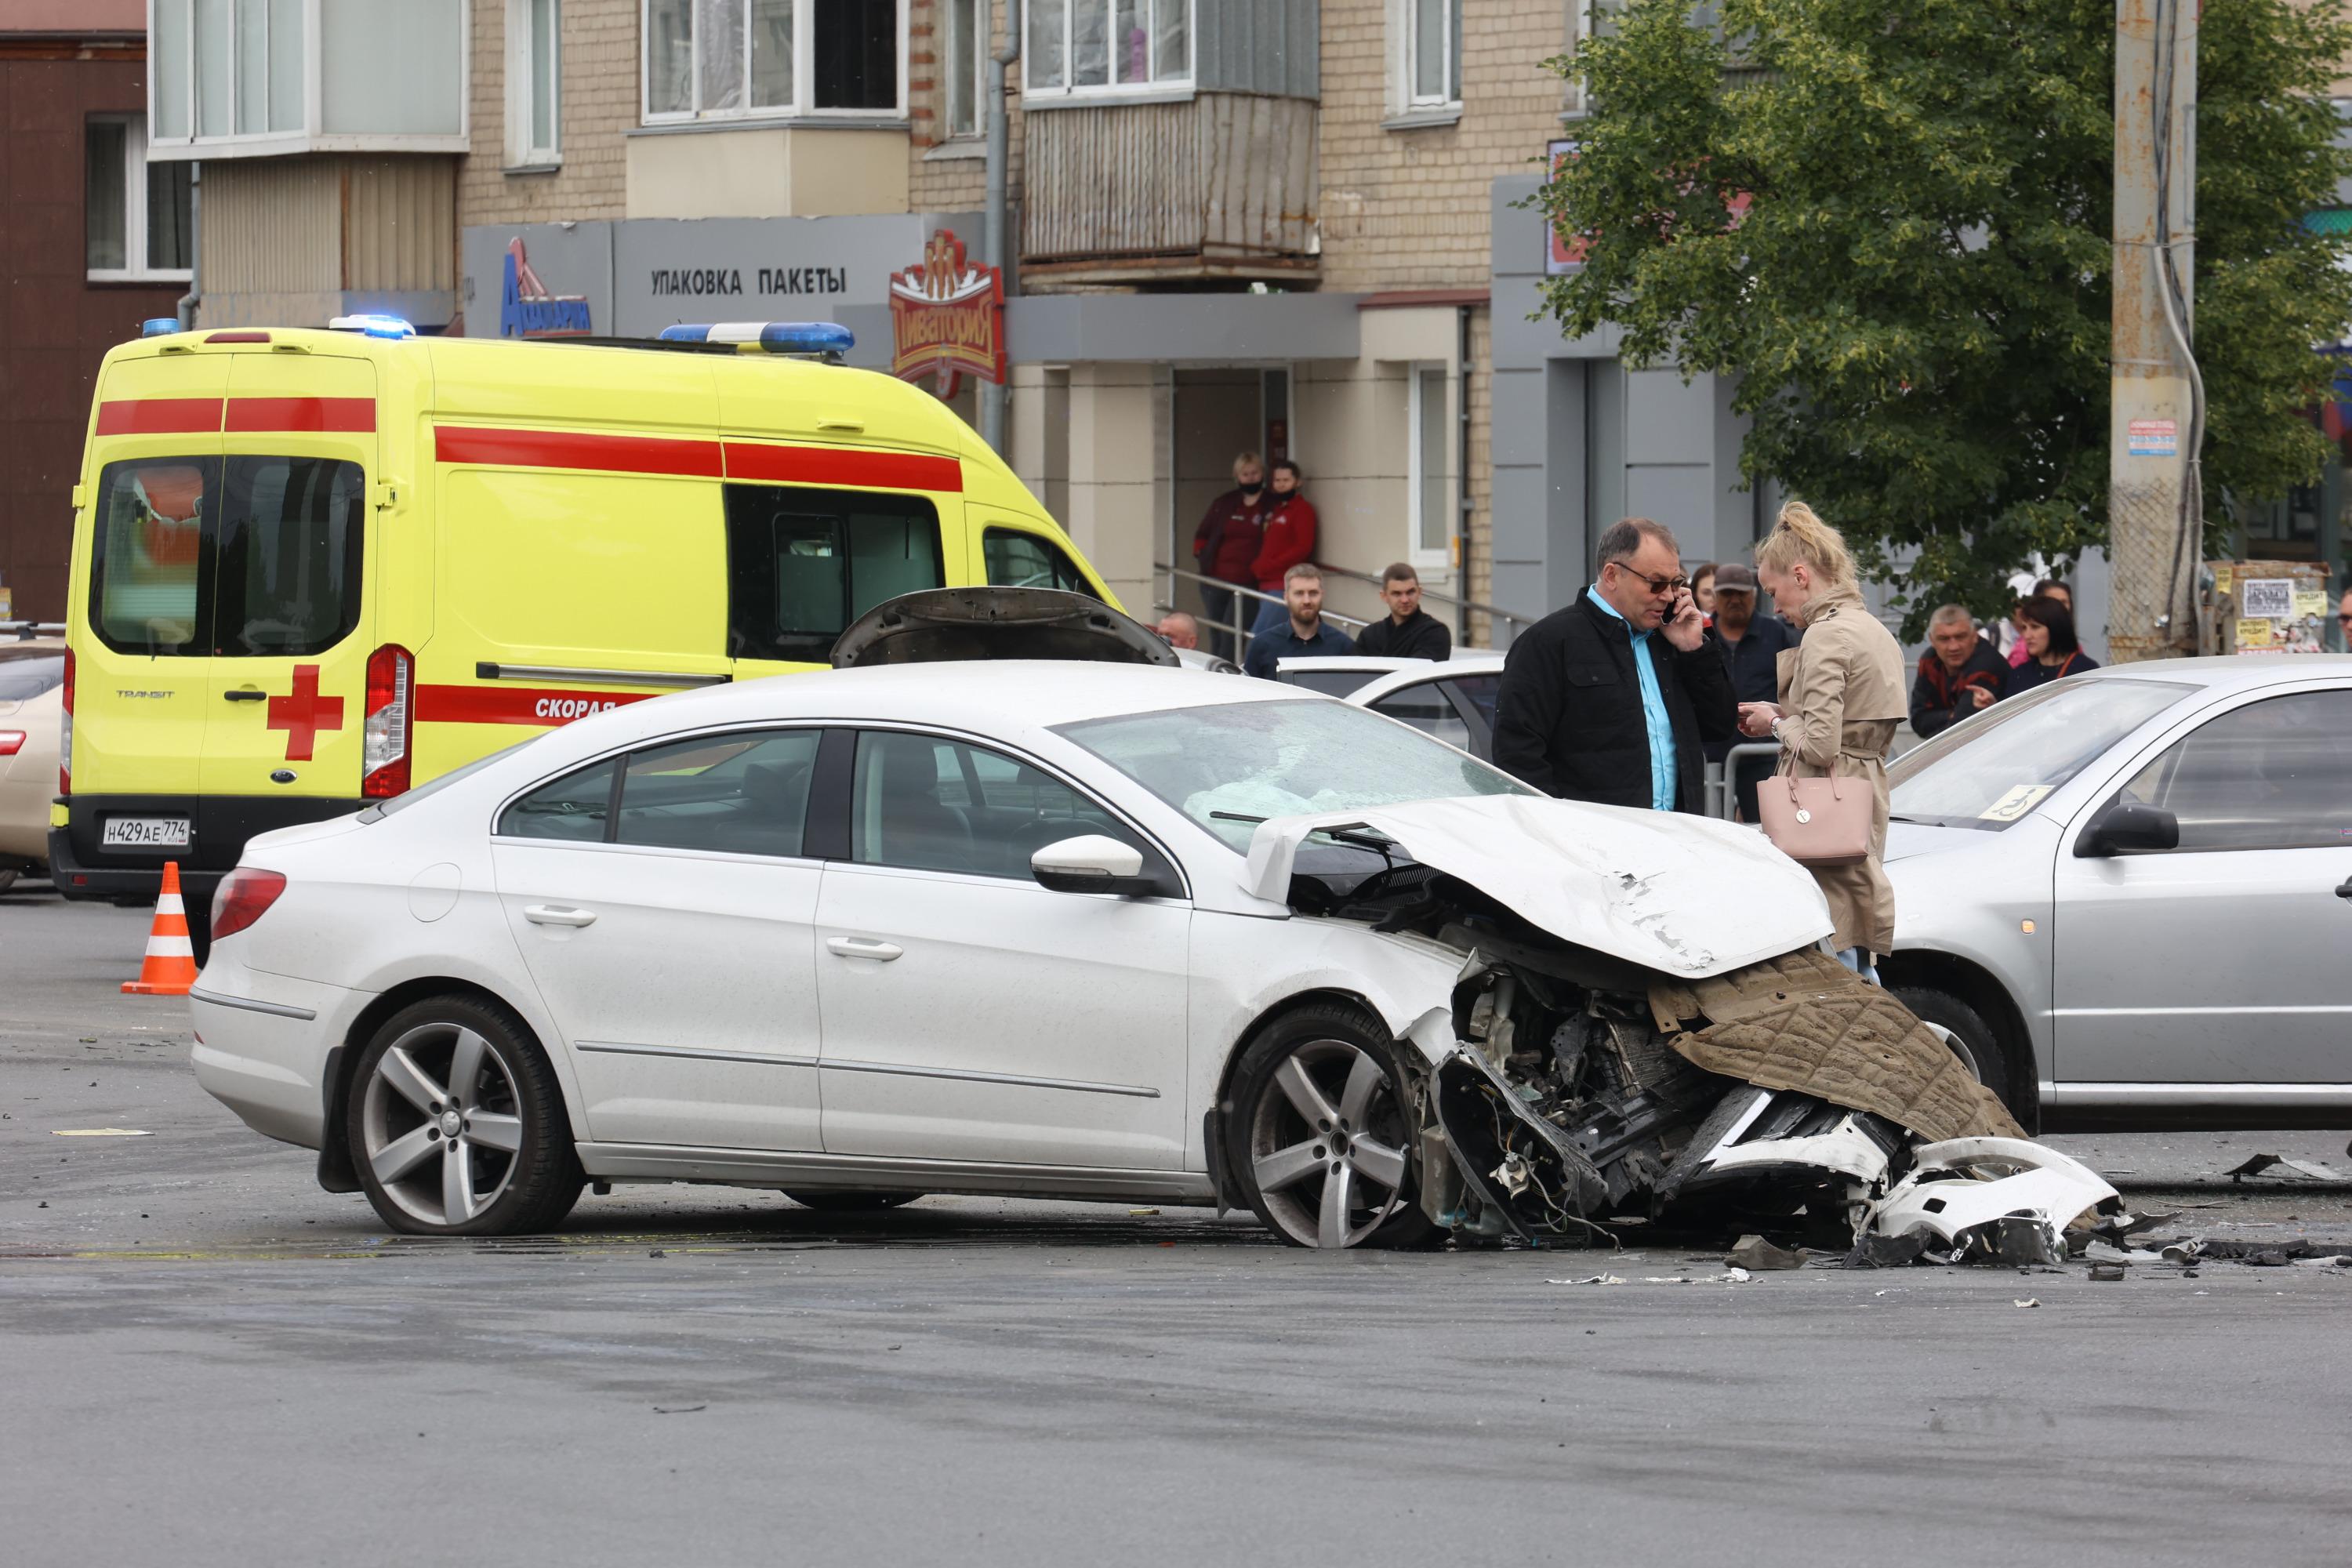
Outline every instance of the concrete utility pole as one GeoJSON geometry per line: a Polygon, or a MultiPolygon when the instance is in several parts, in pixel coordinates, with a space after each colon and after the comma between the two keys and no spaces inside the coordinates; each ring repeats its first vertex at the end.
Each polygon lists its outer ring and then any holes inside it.
{"type": "Polygon", "coordinates": [[[2204,427],[2204,391],[2190,347],[2193,266],[2197,26],[2201,0],[2116,0],[2114,241],[2111,370],[2109,648],[2116,663],[2197,652],[2192,592],[2202,552],[2201,479],[2197,461],[2204,427]]]}

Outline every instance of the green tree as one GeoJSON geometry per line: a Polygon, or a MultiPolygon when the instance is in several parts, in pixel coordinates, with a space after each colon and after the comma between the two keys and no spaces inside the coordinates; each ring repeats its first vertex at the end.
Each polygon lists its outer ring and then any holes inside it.
{"type": "MultiPolygon", "coordinates": [[[[1593,110],[1537,202],[1561,231],[1590,237],[1582,270],[1547,281],[1546,306],[1572,337],[1616,325],[1627,363],[1736,377],[1735,407],[1753,419],[1741,460],[1748,479],[1774,479],[1836,522],[1874,577],[1907,549],[1916,553],[1897,584],[1915,623],[1947,598],[1992,616],[2005,609],[2005,578],[2035,553],[2065,563],[2106,538],[2113,122],[2114,0],[1723,0],[1713,26],[1685,0],[1628,0],[1603,32],[1552,68],[1581,79],[1593,110]]],[[[2327,444],[2307,417],[2334,372],[2313,345],[2337,339],[2352,318],[2347,241],[2306,231],[2303,215],[2336,204],[2336,181],[2352,172],[2326,92],[2352,39],[2339,0],[2220,0],[2203,9],[2199,78],[2195,344],[2208,391],[2207,517],[2220,520],[2220,497],[2273,498],[2318,474],[2327,444]]]]}

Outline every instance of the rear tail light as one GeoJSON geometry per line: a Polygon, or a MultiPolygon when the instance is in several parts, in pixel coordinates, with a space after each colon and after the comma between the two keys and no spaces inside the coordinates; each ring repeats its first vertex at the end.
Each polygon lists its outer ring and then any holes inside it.
{"type": "Polygon", "coordinates": [[[215,941],[253,925],[284,891],[288,879],[281,873],[240,866],[217,886],[211,907],[210,928],[212,941],[215,941]]]}
{"type": "Polygon", "coordinates": [[[69,646],[64,656],[61,710],[58,793],[62,796],[70,794],[71,784],[73,727],[76,683],[76,657],[69,646]]]}
{"type": "Polygon", "coordinates": [[[26,732],[19,731],[0,731],[0,757],[12,756],[17,753],[27,737],[26,732]]]}
{"type": "Polygon", "coordinates": [[[412,654],[397,645],[383,645],[372,653],[367,667],[362,793],[366,798],[389,798],[404,793],[411,787],[411,701],[414,664],[412,654]]]}

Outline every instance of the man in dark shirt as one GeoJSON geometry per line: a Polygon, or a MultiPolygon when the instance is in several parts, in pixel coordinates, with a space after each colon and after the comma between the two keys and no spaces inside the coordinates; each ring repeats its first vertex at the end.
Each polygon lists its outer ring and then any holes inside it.
{"type": "Polygon", "coordinates": [[[1381,596],[1391,611],[1388,616],[1364,627],[1357,636],[1355,651],[1368,656],[1425,658],[1443,662],[1451,656],[1451,633],[1445,624],[1420,609],[1421,585],[1413,567],[1399,562],[1389,566],[1382,574],[1381,596]]]}
{"type": "Polygon", "coordinates": [[[1610,805],[1700,813],[1704,804],[1704,741],[1728,739],[1737,731],[1738,709],[1721,649],[1693,600],[1673,534],[1654,520],[1627,519],[1611,526],[1599,540],[1600,576],[1573,604],[1546,617],[1512,642],[1500,685],[1493,736],[1495,763],[1549,795],[1610,805]]]}
{"type": "Polygon", "coordinates": [[[2002,693],[2011,672],[2007,662],[1979,632],[1969,611],[1958,604],[1948,604],[1935,611],[1929,625],[1930,649],[1921,656],[1910,700],[1910,717],[1914,731],[1924,741],[1992,704],[2002,693]]]}
{"type": "Polygon", "coordinates": [[[1320,572],[1312,563],[1300,563],[1289,568],[1283,585],[1289,617],[1276,629],[1252,637],[1244,664],[1245,674],[1270,679],[1276,678],[1278,661],[1284,658],[1346,655],[1357,650],[1347,635],[1321,620],[1323,584],[1320,572]]]}
{"type": "MultiPolygon", "coordinates": [[[[1721,642],[1738,701],[1778,701],[1777,656],[1798,644],[1798,635],[1787,623],[1772,614],[1757,617],[1758,584],[1752,569],[1740,563],[1725,563],[1717,569],[1715,629],[1721,642]]],[[[1743,821],[1753,824],[1760,820],[1756,795],[1760,781],[1774,770],[1773,759],[1755,755],[1738,760],[1732,781],[1743,821]]],[[[1710,762],[1725,762],[1732,742],[1711,742],[1706,752],[1710,762]]]]}

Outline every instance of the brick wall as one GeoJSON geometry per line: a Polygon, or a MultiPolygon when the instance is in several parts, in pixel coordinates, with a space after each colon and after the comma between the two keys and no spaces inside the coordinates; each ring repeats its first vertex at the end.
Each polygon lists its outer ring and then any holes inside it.
{"type": "Polygon", "coordinates": [[[640,107],[639,0],[562,0],[559,104],[562,168],[552,174],[507,174],[506,162],[506,0],[473,0],[470,154],[461,165],[457,196],[459,225],[621,218],[626,184],[624,132],[637,123],[640,107]]]}
{"type": "Polygon", "coordinates": [[[1323,77],[1319,142],[1323,216],[1323,284],[1328,290],[1360,291],[1485,286],[1490,268],[1488,187],[1495,176],[1525,168],[1559,132],[1563,84],[1538,63],[1562,51],[1567,40],[1562,0],[1468,0],[1462,51],[1463,107],[1458,122],[1444,126],[1389,131],[1389,0],[1323,0],[1321,37],[1323,77]]]}
{"type": "Polygon", "coordinates": [[[16,616],[51,621],[64,616],[73,524],[69,492],[79,472],[97,371],[108,349],[136,337],[142,319],[173,314],[186,283],[90,283],[86,276],[85,125],[90,114],[144,111],[144,47],[93,58],[42,58],[37,49],[0,61],[0,121],[10,153],[0,174],[0,577],[12,591],[16,616]]]}
{"type": "MultiPolygon", "coordinates": [[[[910,122],[909,208],[920,212],[981,211],[984,206],[986,182],[984,159],[964,154],[985,145],[987,100],[981,98],[981,138],[946,139],[945,73],[948,36],[943,6],[935,0],[910,0],[908,89],[910,122]]],[[[1021,63],[1016,61],[1009,69],[1008,181],[1017,198],[1022,164],[1021,63]]],[[[1004,9],[1002,0],[992,0],[991,50],[1003,47],[1004,9]]],[[[976,258],[981,236],[963,236],[976,258]]]]}

